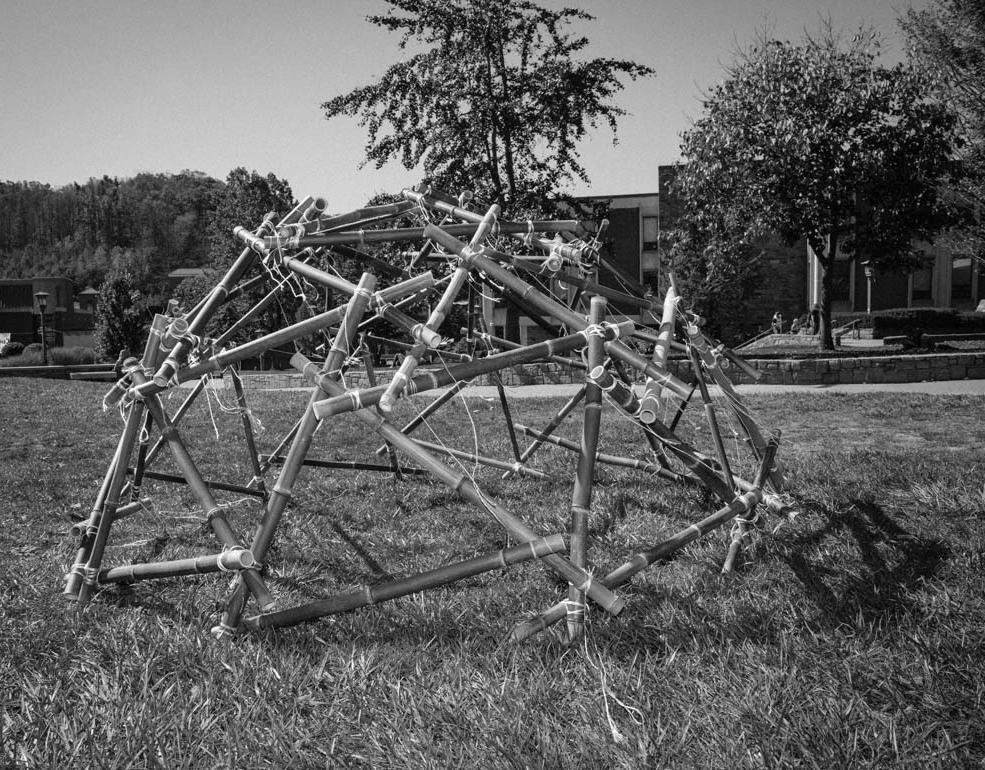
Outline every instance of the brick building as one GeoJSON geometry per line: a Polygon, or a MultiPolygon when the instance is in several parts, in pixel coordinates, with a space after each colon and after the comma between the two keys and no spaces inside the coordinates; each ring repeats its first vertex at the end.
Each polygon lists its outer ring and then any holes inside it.
{"type": "Polygon", "coordinates": [[[92,346],[94,342],[94,317],[95,299],[91,290],[76,295],[74,284],[70,279],[57,277],[36,277],[28,279],[0,279],[0,339],[19,342],[25,345],[41,341],[41,318],[36,296],[37,292],[47,292],[48,298],[45,313],[45,328],[47,343],[50,347],[73,346],[92,346]]]}

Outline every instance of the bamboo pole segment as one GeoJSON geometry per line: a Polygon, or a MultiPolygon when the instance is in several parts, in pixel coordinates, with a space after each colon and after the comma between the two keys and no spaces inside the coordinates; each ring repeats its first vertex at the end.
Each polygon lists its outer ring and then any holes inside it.
{"type": "MultiPolygon", "coordinates": [[[[673,285],[668,288],[663,305],[662,316],[657,338],[652,356],[652,363],[660,370],[665,371],[673,337],[678,299],[673,285]]],[[[645,424],[649,424],[656,420],[659,409],[659,402],[662,386],[659,380],[648,378],[646,382],[643,395],[641,399],[640,420],[645,424]]]]}
{"type": "Polygon", "coordinates": [[[235,367],[230,367],[229,371],[241,416],[246,446],[254,476],[246,486],[253,487],[265,495],[266,489],[255,439],[252,413],[248,406],[242,380],[235,367]]]}
{"type": "MultiPolygon", "coordinates": [[[[708,373],[719,387],[733,413],[749,440],[757,459],[762,459],[768,445],[758,426],[751,416],[734,387],[719,365],[717,357],[712,351],[697,325],[688,320],[685,326],[692,348],[696,350],[708,373]]],[[[782,491],[784,482],[782,466],[778,460],[771,469],[768,478],[775,491],[782,491]]]]}
{"type": "MultiPolygon", "coordinates": [[[[200,474],[177,429],[171,422],[164,409],[159,397],[155,394],[146,398],[145,402],[167,443],[171,453],[172,458],[186,480],[189,489],[198,502],[212,531],[226,549],[239,549],[243,547],[228,521],[224,511],[214,497],[208,484],[200,474]]],[[[258,568],[244,568],[239,574],[261,607],[271,608],[275,604],[273,597],[260,576],[258,568]]]]}
{"type": "MultiPolygon", "coordinates": [[[[293,495],[294,486],[311,445],[318,422],[312,407],[322,394],[317,384],[312,392],[277,479],[268,498],[266,507],[253,539],[251,550],[261,562],[273,541],[280,519],[293,495]]],[[[321,369],[325,382],[332,381],[340,376],[340,370],[355,337],[359,321],[372,299],[376,278],[371,274],[365,272],[347,305],[338,330],[321,369]]],[[[239,625],[246,598],[243,584],[237,580],[220,623],[212,631],[219,638],[234,633],[239,625]]]]}
{"type": "Polygon", "coordinates": [[[723,501],[727,502],[733,498],[735,492],[723,479],[703,456],[692,446],[678,437],[675,433],[665,426],[658,420],[646,426],[646,429],[653,432],[659,440],[662,446],[684,465],[706,487],[723,501]]]}
{"type": "Polygon", "coordinates": [[[692,366],[705,412],[706,421],[709,426],[723,478],[730,489],[735,488],[729,461],[722,438],[714,406],[701,370],[701,365],[697,352],[692,345],[690,353],[692,366]]]}
{"type": "Polygon", "coordinates": [[[600,388],[601,392],[607,395],[609,399],[629,415],[634,416],[639,414],[641,405],[632,388],[620,379],[616,379],[603,365],[598,365],[589,371],[588,379],[600,388]]]}
{"type": "Polygon", "coordinates": [[[153,422],[149,412],[145,412],[144,419],[144,424],[138,438],[138,446],[134,472],[129,484],[124,489],[124,498],[128,498],[132,502],[140,498],[142,484],[147,462],[150,432],[153,422]]]}
{"type": "MultiPolygon", "coordinates": [[[[371,387],[376,387],[377,381],[373,364],[373,355],[367,344],[367,340],[372,336],[364,332],[360,332],[360,347],[369,385],[371,387]]],[[[381,449],[380,453],[385,452],[389,462],[389,466],[395,477],[399,481],[403,479],[403,474],[393,448],[389,444],[384,444],[381,449]]]]}
{"type": "MultiPolygon", "coordinates": [[[[306,458],[301,465],[329,469],[376,471],[385,472],[393,472],[393,466],[352,461],[332,461],[306,458]]],[[[408,467],[398,467],[400,474],[413,475],[427,475],[427,471],[421,469],[408,467]]],[[[260,455],[272,465],[284,465],[284,458],[265,455],[260,455]]]]}
{"type": "MultiPolygon", "coordinates": [[[[483,332],[477,332],[475,336],[486,342],[491,346],[508,350],[513,350],[525,347],[521,344],[483,332]]],[[[587,365],[582,361],[574,358],[557,356],[548,356],[545,360],[553,363],[557,363],[572,369],[587,370],[587,365]]]]}
{"type": "MultiPolygon", "coordinates": [[[[693,477],[681,475],[670,470],[657,463],[614,455],[597,451],[595,458],[597,463],[627,468],[658,476],[667,480],[689,484],[697,483],[693,477]]],[[[544,433],[533,428],[519,423],[515,423],[516,429],[522,433],[544,443],[550,443],[576,453],[580,452],[580,445],[572,440],[544,433]]]]}
{"type": "MultiPolygon", "coordinates": [[[[575,329],[584,329],[587,324],[585,318],[565,306],[544,295],[497,263],[473,252],[464,244],[432,224],[426,228],[428,236],[450,251],[459,255],[464,263],[487,274],[489,278],[511,289],[537,309],[557,319],[575,329]]],[[[606,351],[610,357],[629,365],[662,382],[663,386],[683,397],[688,391],[687,386],[668,372],[661,372],[643,356],[629,349],[617,339],[606,344],[606,351]]]]}
{"type": "Polygon", "coordinates": [[[279,227],[277,234],[284,237],[330,231],[362,222],[394,219],[414,208],[415,204],[405,201],[395,203],[361,208],[342,214],[329,215],[324,213],[324,208],[318,213],[317,217],[305,220],[296,225],[291,225],[279,227]]]}
{"type": "MultiPolygon", "coordinates": [[[[338,245],[392,243],[424,240],[426,236],[424,227],[397,228],[345,231],[305,235],[293,235],[286,237],[280,235],[254,236],[243,228],[236,228],[236,236],[258,252],[265,255],[276,249],[296,250],[308,248],[331,247],[338,245]]],[[[489,234],[494,236],[498,235],[527,233],[532,226],[535,232],[555,231],[560,228],[577,226],[577,221],[535,221],[528,223],[500,222],[491,227],[489,234]]],[[[443,225],[447,231],[456,236],[472,236],[481,225],[477,222],[473,223],[443,225]]]]}
{"type": "Polygon", "coordinates": [[[506,469],[521,475],[541,479],[547,478],[547,474],[541,471],[524,467],[517,462],[510,463],[474,453],[457,450],[440,444],[414,438],[415,443],[424,448],[434,452],[446,454],[453,457],[500,469],[506,469]]]}
{"type": "MultiPolygon", "coordinates": [[[[550,440],[551,435],[563,421],[576,407],[584,397],[586,392],[585,387],[582,387],[560,408],[541,432],[536,432],[533,442],[526,447],[518,461],[521,465],[527,462],[545,441],[550,440]]],[[[531,435],[525,426],[515,425],[516,429],[531,435]]],[[[505,480],[511,476],[514,471],[510,470],[501,477],[505,480]]]]}
{"type": "MultiPolygon", "coordinates": [[[[114,521],[133,515],[141,511],[152,511],[151,498],[145,497],[120,506],[114,513],[114,521]]],[[[84,536],[89,526],[88,520],[75,522],[70,529],[69,533],[73,537],[79,538],[84,536]]]]}
{"type": "MultiPolygon", "coordinates": [[[[262,498],[266,496],[266,492],[253,487],[212,480],[203,480],[209,489],[219,491],[226,491],[253,497],[262,498]]],[[[187,478],[182,475],[147,470],[143,473],[145,478],[160,481],[182,485],[187,485],[187,478]]],[[[128,472],[133,473],[134,469],[130,468],[128,472]]]]}
{"type": "MultiPolygon", "coordinates": [[[[587,332],[581,331],[574,334],[479,359],[466,363],[450,366],[442,370],[418,373],[404,387],[404,395],[411,395],[420,392],[444,387],[461,380],[470,380],[492,370],[537,360],[547,356],[561,354],[584,345],[587,338],[587,332]]],[[[376,405],[385,391],[385,385],[376,388],[348,391],[337,398],[329,398],[314,405],[316,413],[322,420],[327,417],[376,405]]],[[[604,324],[605,339],[613,339],[630,331],[633,325],[630,320],[619,324],[604,324]]],[[[303,355],[297,354],[292,359],[292,366],[311,376],[309,363],[303,355]]]]}
{"type": "Polygon", "coordinates": [[[278,445],[269,455],[265,455],[261,457],[261,469],[264,474],[269,470],[270,466],[282,458],[283,453],[286,448],[294,438],[300,427],[300,418],[294,424],[278,445]]]}
{"type": "MultiPolygon", "coordinates": [[[[444,391],[416,415],[405,425],[401,429],[402,434],[409,435],[415,430],[430,416],[434,413],[442,406],[452,399],[463,389],[468,386],[468,380],[463,379],[456,382],[449,388],[444,391]]],[[[387,450],[387,445],[383,445],[375,450],[376,455],[380,455],[387,450]]]]}
{"type": "MultiPolygon", "coordinates": [[[[144,405],[139,402],[131,402],[127,409],[127,415],[124,429],[118,444],[115,462],[111,464],[110,483],[105,486],[105,492],[99,513],[94,509],[85,532],[81,538],[75,561],[66,578],[63,595],[84,605],[88,601],[95,589],[97,577],[115,514],[123,503],[121,495],[126,480],[128,463],[137,441],[142,421],[144,405]]],[[[123,363],[127,376],[133,377],[139,367],[139,362],[132,358],[123,363]]]]}
{"type": "MultiPolygon", "coordinates": [[[[498,370],[494,370],[490,374],[496,387],[508,432],[513,455],[519,467],[521,452],[513,425],[513,419],[508,399],[507,398],[503,382],[498,370]]],[[[483,333],[487,332],[486,324],[484,319],[481,316],[478,320],[483,333]]],[[[488,334],[483,340],[487,350],[487,354],[492,352],[488,339],[488,334]]]]}
{"type": "MultiPolygon", "coordinates": [[[[419,342],[407,354],[379,400],[378,407],[385,415],[392,411],[394,403],[404,389],[424,352],[424,346],[419,342]]],[[[465,284],[469,274],[469,266],[460,263],[455,269],[440,299],[432,311],[425,326],[436,333],[438,328],[448,315],[453,303],[465,284]]],[[[474,229],[474,234],[467,248],[471,250],[476,249],[496,223],[501,209],[497,204],[493,204],[487,211],[480,223],[474,229]]]]}
{"type": "MultiPolygon", "coordinates": [[[[614,303],[627,307],[633,307],[642,310],[653,311],[657,305],[651,300],[607,287],[597,282],[575,275],[565,274],[557,276],[559,280],[576,288],[581,292],[590,296],[601,296],[614,303]]],[[[526,263],[522,258],[512,257],[508,262],[529,275],[538,276],[544,270],[526,263]]],[[[492,256],[500,256],[497,252],[492,256]]]]}
{"type": "Polygon", "coordinates": [[[497,569],[503,568],[535,558],[540,558],[563,551],[565,547],[564,539],[559,533],[533,540],[492,553],[457,562],[404,578],[361,588],[312,602],[302,606],[273,613],[246,618],[245,625],[251,630],[288,626],[314,620],[332,614],[350,611],[440,586],[497,569]]]}
{"type": "MultiPolygon", "coordinates": [[[[583,569],[588,569],[588,526],[601,418],[602,390],[594,380],[586,383],[582,437],[579,451],[570,509],[571,516],[569,558],[574,565],[583,569]]],[[[603,368],[604,354],[604,335],[602,327],[606,314],[606,298],[597,296],[592,298],[590,304],[587,352],[587,363],[590,372],[603,368]]],[[[569,643],[576,641],[583,632],[585,616],[585,597],[583,591],[569,584],[568,591],[567,630],[569,643]]]]}
{"type": "Polygon", "coordinates": [[[100,572],[98,580],[99,584],[130,583],[142,580],[179,577],[190,575],[244,570],[255,567],[255,561],[251,552],[244,549],[232,549],[218,554],[161,562],[133,564],[104,570],[100,572]]]}
{"type": "MultiPolygon", "coordinates": [[[[467,476],[454,470],[417,445],[379,414],[365,410],[359,410],[354,414],[370,426],[402,452],[410,457],[461,496],[481,509],[486,511],[514,537],[525,542],[537,539],[537,535],[525,524],[500,505],[486,497],[467,476]]],[[[544,556],[543,561],[568,582],[580,587],[597,603],[612,614],[618,614],[624,605],[624,600],[598,585],[587,572],[576,567],[566,559],[557,555],[544,556]]],[[[339,396],[344,392],[341,385],[331,380],[324,380],[322,389],[339,396]]]]}
{"type": "MultiPolygon", "coordinates": [[[[221,351],[179,371],[174,376],[174,380],[181,383],[196,379],[204,375],[214,373],[280,345],[320,330],[340,323],[346,311],[346,306],[341,306],[295,324],[288,326],[239,346],[221,351]]],[[[378,307],[407,294],[412,294],[427,286],[433,285],[434,280],[431,273],[424,273],[375,293],[371,299],[372,306],[378,307]]],[[[135,398],[160,392],[165,389],[154,380],[131,389],[135,398]]]]}
{"type": "MultiPolygon", "coordinates": [[[[248,246],[240,254],[220,281],[193,312],[188,322],[187,333],[193,336],[202,334],[219,306],[226,301],[231,290],[256,263],[258,255],[248,246]]],[[[180,339],[150,379],[160,391],[167,387],[192,348],[192,344],[189,339],[180,339]]],[[[257,233],[273,232],[275,215],[269,213],[257,229],[257,233]]],[[[304,209],[299,210],[298,206],[285,219],[301,215],[304,209]]],[[[310,205],[310,200],[304,206],[310,205]]]]}
{"type": "MultiPolygon", "coordinates": [[[[626,583],[635,575],[661,559],[666,558],[686,545],[742,514],[752,512],[762,499],[764,478],[773,459],[777,446],[775,441],[769,445],[754,486],[750,491],[737,496],[724,506],[704,519],[683,529],[652,547],[637,554],[601,579],[607,587],[616,588],[626,583]]],[[[511,635],[514,641],[521,641],[545,629],[565,616],[565,603],[561,602],[535,618],[527,620],[515,626],[511,635]]]]}

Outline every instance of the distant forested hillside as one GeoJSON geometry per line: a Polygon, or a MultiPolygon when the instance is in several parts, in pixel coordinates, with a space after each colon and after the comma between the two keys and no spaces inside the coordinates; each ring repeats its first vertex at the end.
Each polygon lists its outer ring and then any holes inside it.
{"type": "Polygon", "coordinates": [[[272,174],[264,176],[237,167],[223,182],[195,170],[171,174],[142,173],[129,179],[102,178],[56,188],[36,182],[0,182],[0,278],[22,278],[46,275],[71,277],[78,287],[99,286],[111,268],[126,268],[146,296],[153,296],[165,290],[165,276],[177,267],[200,266],[224,261],[233,248],[230,223],[256,227],[265,211],[276,210],[282,213],[294,203],[289,185],[272,174]]]}

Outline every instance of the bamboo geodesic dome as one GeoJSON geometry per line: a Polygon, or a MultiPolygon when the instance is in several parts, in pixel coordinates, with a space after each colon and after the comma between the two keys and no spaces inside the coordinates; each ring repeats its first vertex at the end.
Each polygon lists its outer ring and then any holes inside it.
{"type": "Polygon", "coordinates": [[[725,372],[725,365],[744,366],[742,361],[706,333],[672,284],[661,303],[599,254],[599,232],[586,233],[575,220],[511,222],[500,219],[497,205],[480,212],[441,191],[421,187],[403,191],[400,202],[328,216],[323,199],[306,199],[278,223],[270,214],[255,231],[234,230],[245,248],[212,290],[188,311],[173,303],[152,322],[143,355],[125,362],[123,375],[104,398],[104,408],[120,408],[125,424],[88,518],[72,527],[79,544],[63,590],[71,599],[86,603],[101,586],[188,575],[227,572],[232,577],[225,609],[214,631],[218,636],[309,621],[536,558],[569,585],[568,594],[547,610],[516,625],[513,636],[522,639],[565,617],[569,638],[580,635],[587,601],[615,615],[625,606],[616,590],[636,573],[708,531],[732,521],[734,536],[725,569],[762,509],[786,517],[777,433],[764,430],[744,405],[725,372]],[[265,579],[265,566],[304,466],[335,472],[422,473],[440,481],[500,524],[515,544],[483,555],[397,579],[288,606],[265,579]],[[587,561],[587,542],[594,473],[597,462],[633,468],[655,482],[702,487],[721,504],[706,517],[605,571],[587,561]],[[217,542],[214,552],[189,558],[110,566],[103,563],[115,522],[142,514],[176,482],[191,492],[217,542]],[[541,534],[483,490],[480,480],[445,459],[463,456],[510,476],[539,474],[531,460],[546,442],[575,451],[568,531],[541,534]],[[205,479],[199,458],[183,438],[182,420],[211,377],[228,372],[242,416],[243,442],[250,460],[250,479],[205,479]],[[261,353],[297,343],[291,364],[310,381],[310,398],[294,425],[267,453],[260,451],[237,365],[261,353]],[[414,430],[474,378],[489,375],[497,385],[513,456],[505,459],[413,438],[414,430]],[[584,372],[584,385],[540,428],[514,423],[498,372],[533,362],[552,362],[584,372]],[[381,437],[388,463],[360,460],[326,463],[310,456],[318,426],[350,412],[381,437]],[[384,321],[401,335],[402,361],[388,382],[361,387],[347,383],[346,370],[362,351],[368,375],[375,376],[366,341],[384,321]],[[603,407],[634,426],[648,459],[642,460],[604,454],[598,444],[603,407]],[[523,344],[490,334],[495,304],[506,303],[533,321],[542,340],[523,344]],[[257,318],[286,294],[298,300],[308,316],[242,340],[257,318]],[[231,525],[217,494],[247,494],[260,502],[250,533],[231,525]],[[466,308],[465,352],[451,351],[438,331],[457,303],[466,308]],[[435,389],[444,390],[402,428],[393,421],[397,399],[435,389]],[[677,426],[686,413],[703,422],[705,447],[683,438],[677,426]],[[355,284],[332,268],[338,254],[370,267],[355,284]],[[555,436],[557,426],[579,412],[583,418],[580,444],[555,436]],[[220,325],[218,311],[233,300],[250,297],[249,309],[220,325]],[[171,413],[162,396],[193,382],[182,404],[171,413]],[[320,356],[306,354],[298,343],[316,333],[325,337],[320,356]],[[378,243],[407,249],[388,261],[370,253],[378,243]],[[152,464],[167,451],[178,473],[156,473],[152,464]],[[676,376],[668,366],[671,356],[684,359],[690,376],[676,376]],[[729,440],[718,424],[725,415],[737,428],[729,440]],[[620,284],[618,290],[601,283],[603,274],[620,284]],[[420,365],[430,356],[441,364],[424,370],[420,365]],[[426,299],[424,314],[407,311],[426,299]],[[518,435],[534,439],[521,450],[518,435]]]}

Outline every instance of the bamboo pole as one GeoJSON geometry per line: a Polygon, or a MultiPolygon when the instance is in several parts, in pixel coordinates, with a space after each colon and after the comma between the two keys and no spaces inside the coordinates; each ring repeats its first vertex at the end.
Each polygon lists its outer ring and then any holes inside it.
{"type": "Polygon", "coordinates": [[[696,382],[704,408],[706,420],[710,430],[724,481],[730,489],[734,489],[735,485],[732,477],[732,473],[728,457],[726,453],[713,403],[703,376],[697,352],[692,346],[690,356],[696,382]]]}
{"type": "MultiPolygon", "coordinates": [[[[657,339],[652,356],[652,363],[660,370],[665,371],[673,337],[676,314],[676,307],[678,299],[673,285],[668,288],[663,305],[662,316],[657,339]]],[[[645,424],[649,424],[656,420],[659,408],[659,402],[662,386],[659,380],[648,378],[646,382],[643,395],[641,399],[640,420],[645,424]]]]}
{"type": "MultiPolygon", "coordinates": [[[[318,422],[312,407],[322,393],[317,385],[313,390],[280,472],[268,499],[264,514],[254,536],[251,549],[256,558],[262,561],[272,543],[281,518],[293,494],[293,488],[311,445],[318,422]]],[[[347,356],[357,330],[358,323],[370,302],[375,285],[375,277],[369,273],[364,273],[355,292],[348,302],[337,333],[327,354],[322,370],[326,382],[339,378],[341,366],[347,356]]],[[[243,582],[236,581],[221,621],[213,630],[213,634],[219,637],[234,634],[239,625],[246,598],[243,582]]]]}
{"type": "MultiPolygon", "coordinates": [[[[235,348],[224,350],[193,365],[178,371],[174,378],[179,384],[224,369],[267,350],[317,331],[340,323],[346,311],[346,306],[341,306],[263,336],[235,348]]],[[[381,306],[397,298],[414,293],[426,286],[433,285],[434,279],[430,273],[425,273],[374,293],[370,301],[372,306],[381,306]]],[[[137,398],[162,391],[170,384],[170,380],[162,387],[155,381],[150,381],[132,389],[132,395],[137,398]]]]}
{"type": "Polygon", "coordinates": [[[404,578],[361,588],[274,613],[250,617],[245,620],[245,625],[251,630],[288,626],[310,621],[332,614],[350,611],[440,586],[490,571],[503,568],[535,558],[540,558],[563,551],[565,547],[562,535],[556,534],[540,538],[493,553],[454,563],[404,578]]]}
{"type": "MultiPolygon", "coordinates": [[[[392,411],[394,403],[401,394],[414,371],[424,351],[424,346],[418,342],[406,355],[378,402],[378,408],[386,415],[392,411]]],[[[468,277],[470,267],[460,263],[455,269],[445,290],[426,322],[426,327],[436,333],[438,328],[445,319],[468,277]]],[[[487,211],[480,223],[475,226],[473,236],[467,248],[471,250],[476,249],[496,223],[501,209],[497,204],[493,204],[487,211]]]]}
{"type": "MultiPolygon", "coordinates": [[[[464,244],[432,224],[425,228],[429,236],[450,251],[459,255],[463,262],[472,268],[486,273],[488,278],[501,284],[517,293],[521,299],[527,301],[538,310],[554,317],[575,329],[585,329],[587,322],[584,317],[541,293],[533,286],[525,282],[494,261],[474,253],[464,244]]],[[[606,343],[606,351],[609,356],[631,366],[660,381],[664,387],[672,390],[682,397],[688,393],[687,386],[670,373],[660,371],[644,357],[629,349],[617,339],[606,343]]]]}
{"type": "MultiPolygon", "coordinates": [[[[670,481],[689,483],[695,483],[694,477],[683,476],[668,469],[657,463],[619,456],[601,452],[597,452],[595,458],[598,463],[627,468],[658,476],[670,481]]],[[[580,451],[580,445],[572,440],[561,437],[546,434],[526,425],[515,423],[516,430],[542,442],[550,443],[576,453],[580,451]]]]}
{"type": "Polygon", "coordinates": [[[248,406],[242,381],[235,367],[231,366],[229,370],[240,411],[246,446],[254,476],[246,486],[255,488],[265,496],[266,489],[254,434],[252,413],[248,406]]]}
{"type": "MultiPolygon", "coordinates": [[[[251,246],[265,254],[277,249],[296,250],[317,247],[330,247],[338,245],[392,243],[424,240],[427,236],[423,227],[344,231],[328,233],[284,236],[276,235],[259,237],[251,235],[242,228],[237,228],[237,236],[249,242],[251,246]]],[[[530,223],[498,222],[488,231],[491,236],[528,232],[531,226],[539,232],[554,231],[560,228],[577,226],[577,221],[534,221],[530,223]]],[[[479,223],[447,224],[442,227],[455,236],[472,236],[480,227],[479,223]]]]}
{"type": "MultiPolygon", "coordinates": [[[[574,565],[583,569],[588,569],[588,526],[601,418],[602,392],[598,384],[590,380],[586,385],[582,437],[580,446],[570,509],[571,520],[569,558],[574,565]]],[[[604,357],[604,332],[602,326],[606,313],[606,298],[595,296],[590,303],[587,360],[589,371],[602,368],[604,357]]],[[[568,591],[567,629],[569,644],[574,642],[583,634],[585,615],[585,594],[578,588],[569,584],[568,591]]]]}
{"type": "MultiPolygon", "coordinates": [[[[453,398],[463,389],[468,385],[468,380],[459,380],[443,392],[416,415],[405,425],[401,429],[402,434],[409,435],[421,425],[428,417],[453,398]]],[[[387,450],[388,445],[383,445],[375,450],[376,455],[380,455],[387,450]]]]}
{"type": "MultiPolygon", "coordinates": [[[[525,542],[537,539],[537,535],[525,524],[500,505],[486,497],[467,476],[452,469],[415,444],[414,440],[406,436],[379,414],[362,409],[354,414],[399,449],[461,496],[487,512],[514,537],[525,542]]],[[[617,614],[624,607],[624,601],[594,581],[590,574],[573,565],[566,559],[557,555],[550,555],[543,558],[547,565],[568,582],[580,587],[597,603],[612,614],[617,614]]],[[[335,395],[341,395],[344,391],[339,383],[325,379],[323,383],[323,389],[335,395]]]]}
{"type": "MultiPolygon", "coordinates": [[[[239,549],[243,547],[227,519],[224,511],[215,499],[208,484],[200,474],[177,429],[171,422],[164,409],[157,394],[145,398],[145,402],[167,443],[173,459],[185,478],[188,486],[205,514],[207,522],[215,535],[226,549],[239,549]]],[[[256,599],[259,606],[269,608],[274,607],[274,600],[256,568],[246,568],[238,573],[256,599]]]]}
{"type": "Polygon", "coordinates": [[[443,453],[453,457],[500,469],[508,469],[521,475],[541,479],[547,478],[547,474],[541,471],[524,467],[517,462],[511,463],[480,455],[475,453],[458,450],[439,444],[415,438],[415,443],[424,448],[434,452],[443,453]]]}
{"type": "Polygon", "coordinates": [[[244,549],[234,549],[217,554],[170,561],[134,564],[100,571],[99,584],[128,583],[142,580],[179,577],[188,575],[235,571],[253,568],[256,563],[251,552],[244,549]]]}
{"type": "MultiPolygon", "coordinates": [[[[492,346],[508,350],[514,350],[524,347],[522,344],[508,340],[484,332],[480,332],[475,335],[492,346]]],[[[587,370],[587,366],[584,362],[574,358],[557,356],[549,356],[545,360],[551,362],[560,364],[572,369],[587,370]]]]}
{"type": "MultiPolygon", "coordinates": [[[[450,366],[442,370],[419,373],[404,386],[403,395],[412,395],[419,392],[445,387],[460,380],[470,380],[490,371],[563,353],[584,345],[587,338],[585,330],[574,334],[479,359],[466,363],[450,366]]],[[[337,397],[326,399],[315,405],[316,414],[322,419],[346,412],[353,411],[377,405],[385,391],[385,385],[374,388],[348,391],[337,397]]],[[[628,321],[618,325],[606,324],[603,329],[607,339],[613,339],[632,329],[632,322],[628,321]]],[[[292,359],[293,366],[311,376],[310,363],[303,355],[297,354],[292,359]]]]}
{"type": "MultiPolygon", "coordinates": [[[[121,502],[120,497],[126,478],[126,469],[138,435],[144,407],[141,402],[134,402],[129,405],[125,426],[118,443],[114,459],[111,463],[84,532],[81,537],[73,565],[66,576],[63,594],[67,599],[84,604],[91,596],[108,538],[113,517],[121,502]]],[[[136,364],[136,359],[130,359],[127,363],[131,367],[136,364]]]]}
{"type": "MultiPolygon", "coordinates": [[[[736,497],[711,515],[683,529],[652,547],[637,554],[601,579],[607,587],[616,588],[626,583],[635,575],[661,559],[666,558],[686,545],[728,522],[740,514],[752,511],[762,498],[762,484],[776,450],[776,443],[772,442],[769,447],[752,490],[736,497]]],[[[545,629],[565,616],[566,612],[565,602],[561,602],[540,615],[516,625],[511,635],[514,641],[521,641],[545,629]]]]}
{"type": "MultiPolygon", "coordinates": [[[[365,463],[354,461],[333,461],[313,459],[306,457],[302,464],[306,466],[330,469],[377,471],[384,472],[393,472],[393,465],[388,465],[365,463]]],[[[427,471],[421,469],[408,467],[398,467],[400,474],[415,475],[426,475],[427,471]]],[[[284,458],[261,455],[273,465],[283,465],[284,458]]]]}
{"type": "MultiPolygon", "coordinates": [[[[730,408],[749,439],[757,459],[763,459],[768,443],[731,382],[721,369],[716,356],[710,348],[698,325],[689,321],[685,327],[692,346],[697,352],[705,366],[706,370],[721,390],[730,408]]],[[[769,475],[769,481],[776,493],[782,490],[784,482],[782,465],[778,460],[771,469],[769,475]]]]}
{"type": "MultiPolygon", "coordinates": [[[[546,427],[534,436],[535,440],[526,447],[519,460],[521,464],[526,463],[545,441],[549,440],[551,435],[563,421],[576,407],[585,396],[585,387],[582,387],[564,404],[552,418],[546,427]]],[[[506,480],[512,474],[512,469],[501,477],[506,480]]],[[[517,426],[517,430],[526,431],[525,426],[517,426]]]]}
{"type": "MultiPolygon", "coordinates": [[[[255,497],[262,498],[267,495],[264,491],[251,487],[219,481],[203,479],[207,487],[212,490],[233,492],[239,494],[255,497]]],[[[187,480],[185,476],[154,471],[145,471],[144,476],[148,479],[183,485],[187,485],[187,480]]],[[[134,469],[130,469],[131,474],[134,469]]]]}

